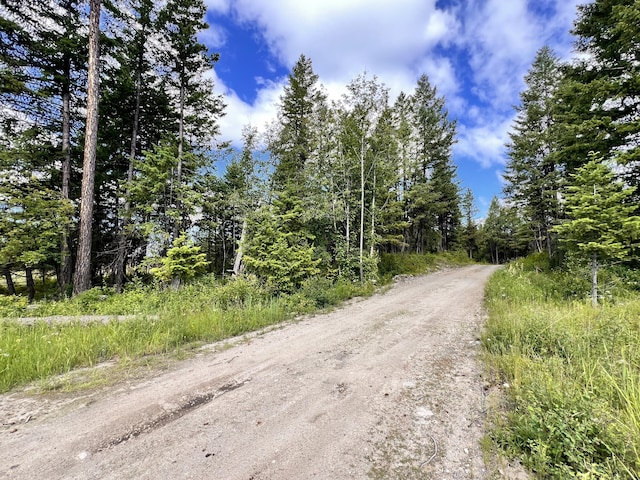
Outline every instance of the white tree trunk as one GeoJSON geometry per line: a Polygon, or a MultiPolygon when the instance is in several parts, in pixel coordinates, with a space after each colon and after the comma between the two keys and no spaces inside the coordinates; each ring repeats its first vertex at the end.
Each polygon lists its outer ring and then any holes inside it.
{"type": "Polygon", "coordinates": [[[233,275],[237,276],[241,274],[243,270],[243,266],[242,261],[244,244],[245,240],[247,225],[246,218],[243,223],[240,242],[236,254],[233,270],[233,275]]]}
{"type": "Polygon", "coordinates": [[[595,307],[598,305],[598,284],[597,286],[598,278],[598,264],[597,255],[598,254],[594,253],[592,258],[591,267],[591,294],[592,306],[595,307]]]}

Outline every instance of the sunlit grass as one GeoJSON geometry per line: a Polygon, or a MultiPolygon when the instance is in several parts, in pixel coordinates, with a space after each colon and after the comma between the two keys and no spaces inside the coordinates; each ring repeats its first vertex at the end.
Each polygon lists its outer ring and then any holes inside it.
{"type": "Polygon", "coordinates": [[[483,338],[487,361],[496,385],[502,385],[505,393],[504,409],[494,413],[491,435],[495,443],[510,456],[517,458],[539,478],[639,478],[640,458],[640,296],[627,292],[622,302],[607,302],[597,310],[591,307],[587,299],[575,294],[575,279],[560,273],[537,273],[510,266],[495,274],[487,287],[487,303],[490,315],[483,338]]]}

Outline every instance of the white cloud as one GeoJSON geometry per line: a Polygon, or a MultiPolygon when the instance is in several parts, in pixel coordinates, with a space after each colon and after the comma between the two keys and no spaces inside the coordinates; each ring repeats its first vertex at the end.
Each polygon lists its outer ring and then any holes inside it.
{"type": "Polygon", "coordinates": [[[458,128],[458,142],[454,147],[454,154],[469,158],[475,160],[484,168],[488,168],[494,165],[503,165],[505,162],[505,145],[509,139],[508,135],[512,122],[512,118],[503,119],[497,118],[479,125],[471,126],[461,124],[458,128]]]}
{"type": "Polygon", "coordinates": [[[251,125],[257,128],[260,132],[264,132],[265,126],[277,116],[277,105],[284,86],[284,80],[276,82],[263,79],[256,99],[252,104],[248,104],[240,98],[234,90],[226,86],[218,76],[213,72],[214,85],[217,93],[223,93],[226,105],[226,115],[219,120],[220,132],[220,141],[231,141],[237,147],[241,147],[242,130],[245,125],[251,125]]]}
{"type": "MultiPolygon", "coordinates": [[[[523,79],[538,49],[548,43],[563,59],[569,55],[568,31],[575,16],[576,5],[585,0],[487,0],[455,0],[447,7],[437,0],[281,0],[207,0],[212,11],[231,14],[236,21],[246,23],[257,31],[273,56],[283,65],[292,66],[302,53],[308,56],[331,98],[337,99],[351,80],[364,71],[376,76],[390,88],[391,100],[401,91],[412,92],[421,73],[426,73],[441,95],[445,95],[451,117],[459,119],[459,142],[454,151],[475,160],[485,167],[504,164],[504,146],[514,113],[512,109],[524,84],[523,79]]],[[[227,115],[221,123],[225,134],[236,141],[242,125],[249,122],[259,127],[275,116],[275,106],[283,84],[257,78],[258,98],[250,106],[231,90],[227,96],[227,115]]],[[[225,38],[218,34],[218,42],[225,38]]]]}
{"type": "Polygon", "coordinates": [[[219,25],[213,24],[207,29],[200,32],[198,36],[198,40],[205,45],[212,49],[218,49],[226,43],[227,39],[227,33],[225,29],[219,25]]]}
{"type": "Polygon", "coordinates": [[[205,5],[207,6],[207,10],[218,13],[225,14],[229,12],[230,8],[231,0],[205,0],[205,5]]]}

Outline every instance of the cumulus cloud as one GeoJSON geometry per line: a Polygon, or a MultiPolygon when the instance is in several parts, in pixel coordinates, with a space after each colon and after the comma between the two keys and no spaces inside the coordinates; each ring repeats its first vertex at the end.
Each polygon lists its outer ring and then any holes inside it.
{"type": "MultiPolygon", "coordinates": [[[[392,99],[401,91],[412,92],[421,73],[426,73],[441,95],[445,95],[451,116],[458,119],[459,142],[454,153],[471,158],[484,167],[504,164],[504,146],[514,113],[512,109],[524,84],[523,79],[538,49],[548,43],[564,59],[570,52],[568,33],[578,4],[584,0],[540,0],[536,3],[529,0],[467,0],[446,2],[433,0],[281,0],[206,0],[211,11],[225,15],[257,32],[274,60],[290,68],[302,52],[312,59],[314,67],[331,98],[338,98],[350,81],[364,71],[376,76],[389,87],[392,99]]],[[[255,84],[259,93],[253,104],[246,103],[234,91],[226,88],[227,115],[222,122],[222,129],[232,140],[238,140],[242,125],[249,122],[259,127],[275,116],[275,105],[281,92],[283,82],[257,78],[255,84]]],[[[212,41],[223,42],[224,31],[214,34],[212,41]]]]}
{"type": "Polygon", "coordinates": [[[471,126],[463,124],[458,126],[458,142],[454,147],[454,154],[474,160],[487,169],[493,165],[504,165],[506,159],[505,154],[505,145],[509,139],[508,134],[513,121],[513,117],[503,118],[498,117],[478,125],[471,126]]]}
{"type": "Polygon", "coordinates": [[[216,91],[223,94],[227,113],[219,121],[221,141],[230,141],[237,147],[241,147],[242,130],[245,125],[252,125],[260,131],[264,131],[265,126],[277,116],[277,105],[284,86],[284,79],[277,81],[263,79],[256,100],[250,104],[242,100],[234,90],[226,85],[213,70],[212,74],[216,91]]]}

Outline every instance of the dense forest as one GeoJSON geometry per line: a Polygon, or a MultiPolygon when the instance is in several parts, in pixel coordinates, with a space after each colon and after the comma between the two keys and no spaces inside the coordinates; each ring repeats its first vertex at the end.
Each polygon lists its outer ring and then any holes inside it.
{"type": "Polygon", "coordinates": [[[473,258],[500,262],[531,252],[581,252],[592,260],[594,268],[605,258],[624,259],[637,235],[638,133],[638,6],[636,2],[603,0],[580,7],[574,30],[579,59],[564,65],[547,46],[540,50],[528,74],[507,151],[505,199],[494,199],[484,222],[476,222],[473,194],[459,187],[451,152],[456,139],[456,121],[449,117],[444,99],[425,73],[417,79],[415,89],[392,100],[383,81],[364,73],[350,81],[340,101],[330,101],[309,59],[302,54],[291,71],[277,107],[278,113],[262,136],[254,126],[245,126],[242,149],[233,148],[220,138],[218,123],[226,107],[207,73],[219,59],[198,40],[206,8],[202,0],[125,0],[113,2],[63,0],[55,2],[0,0],[0,62],[0,261],[9,294],[15,292],[13,276],[24,276],[31,299],[34,294],[34,272],[55,273],[60,296],[79,293],[95,285],[112,285],[119,292],[133,276],[177,284],[202,271],[222,276],[251,271],[276,291],[293,291],[305,278],[318,275],[364,282],[375,278],[381,253],[463,251],[473,258]],[[215,163],[225,163],[225,171],[215,171],[215,163]]]}

